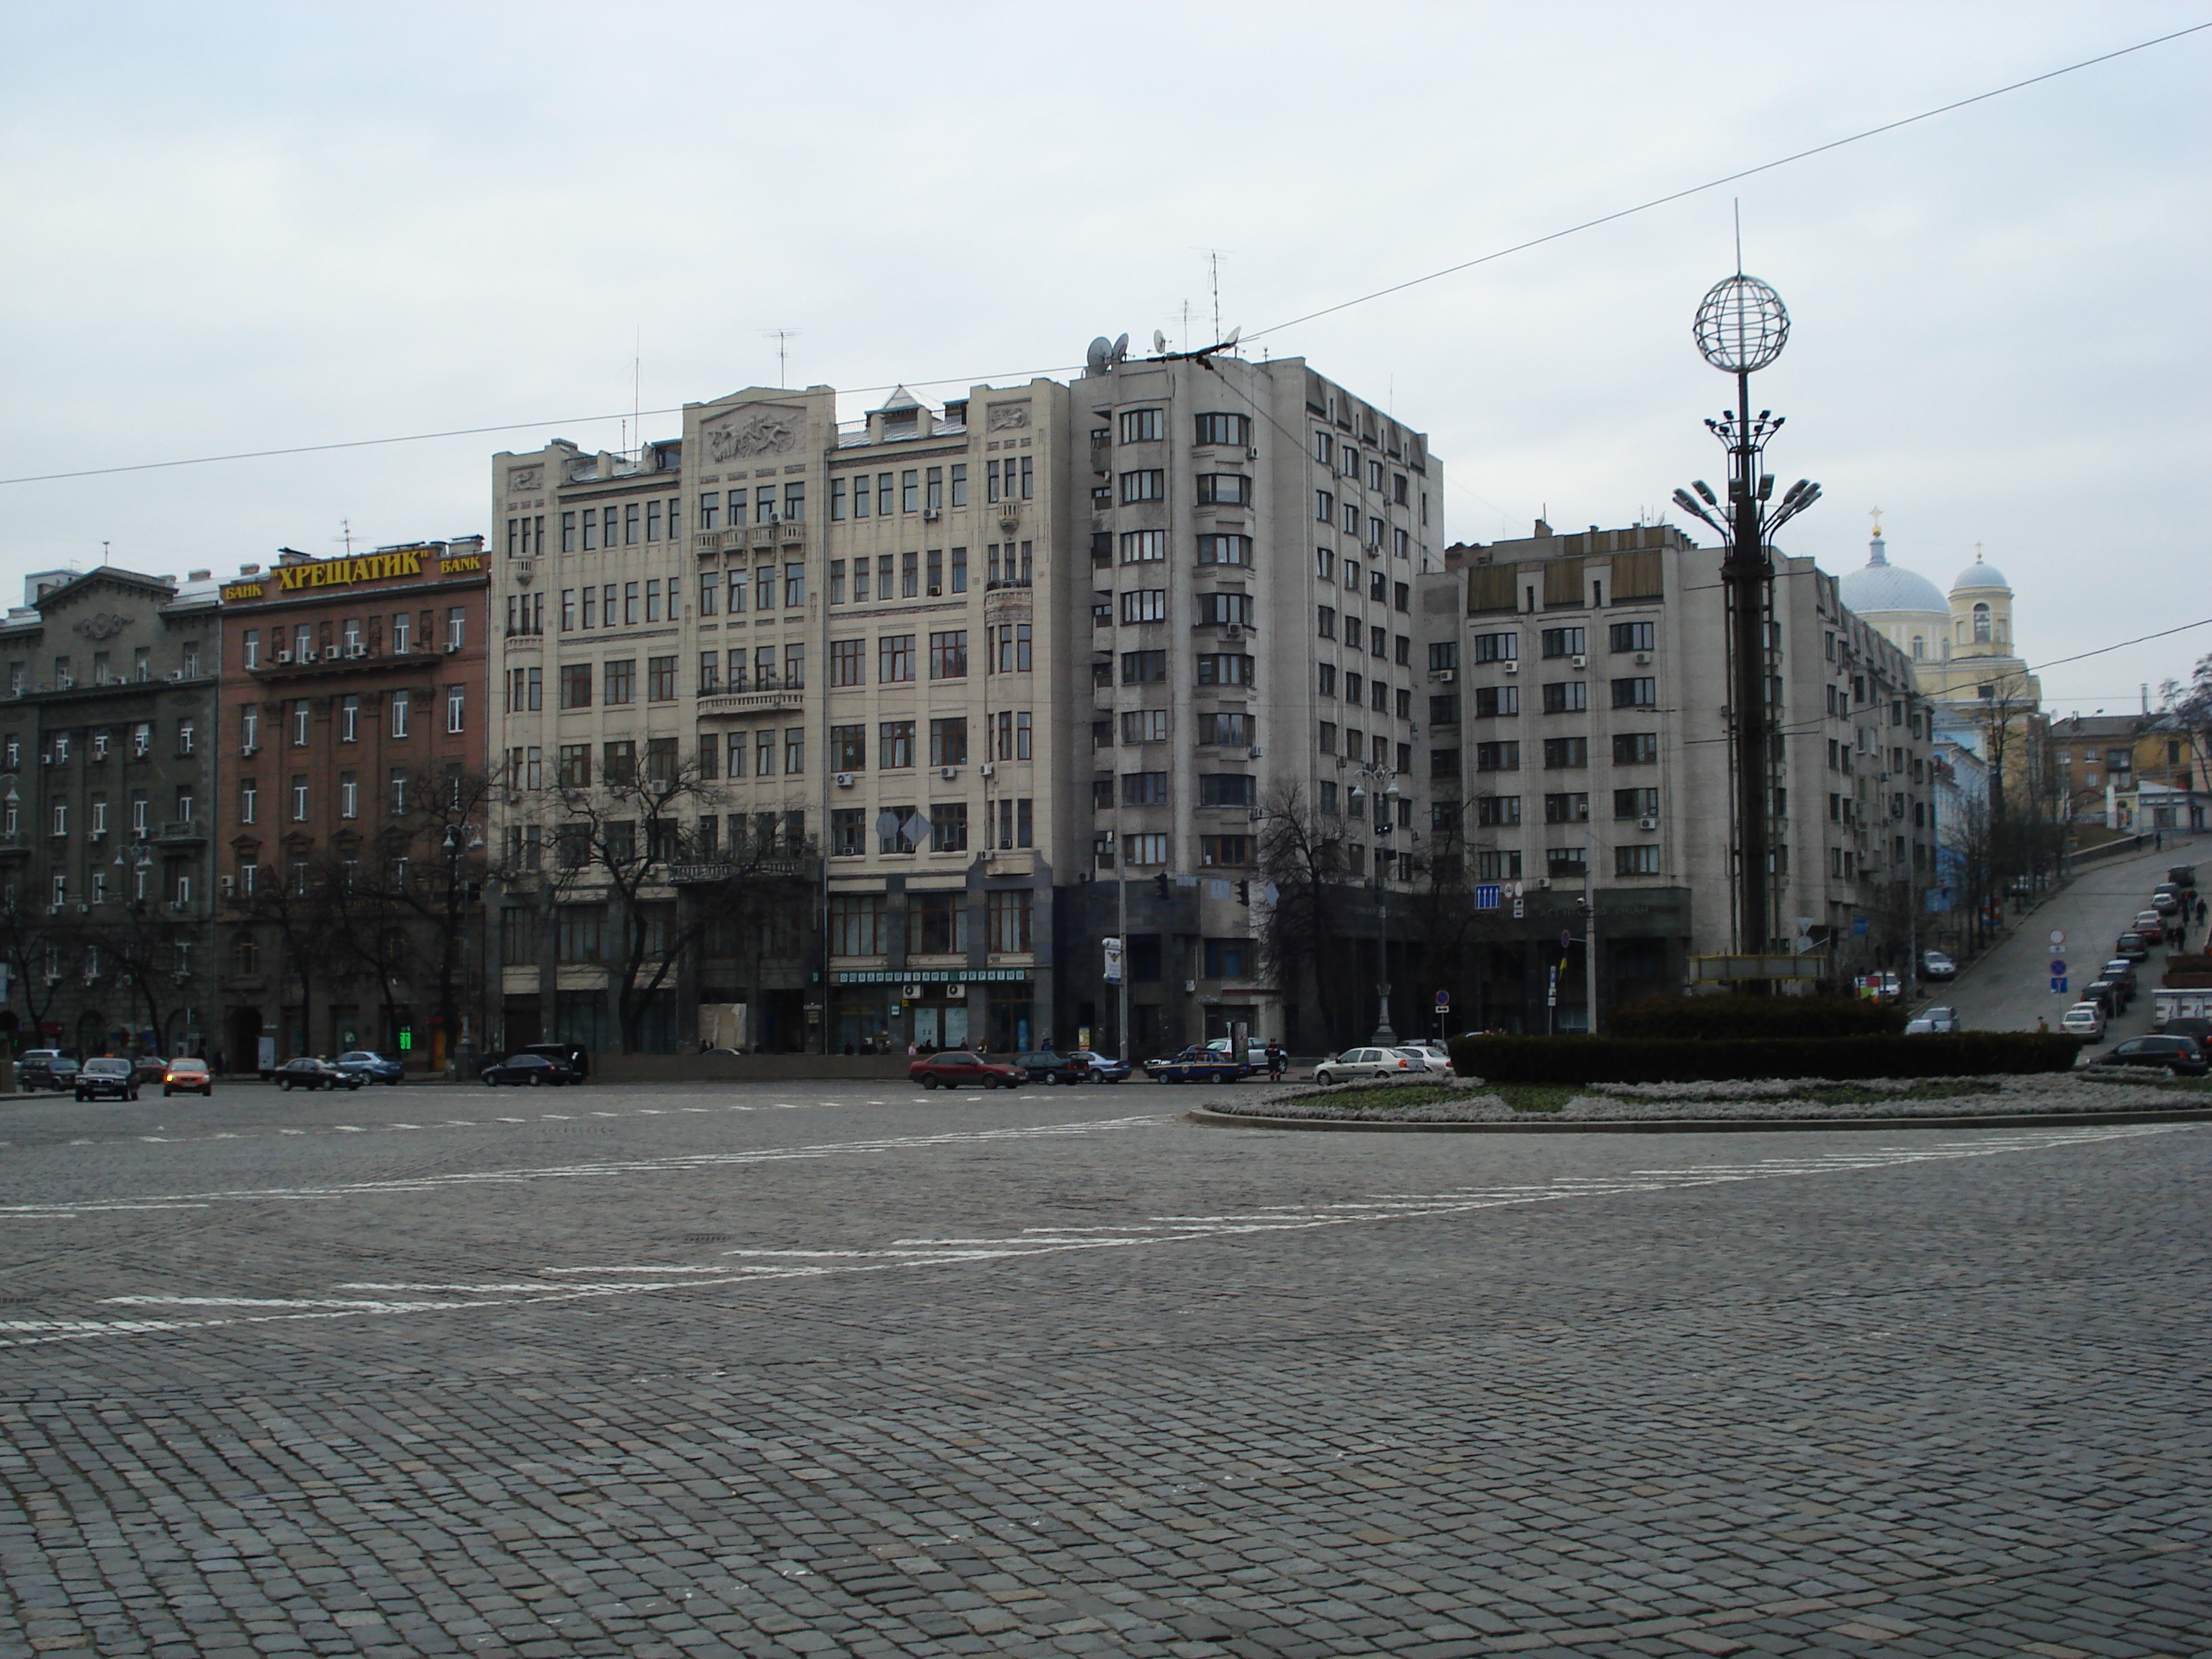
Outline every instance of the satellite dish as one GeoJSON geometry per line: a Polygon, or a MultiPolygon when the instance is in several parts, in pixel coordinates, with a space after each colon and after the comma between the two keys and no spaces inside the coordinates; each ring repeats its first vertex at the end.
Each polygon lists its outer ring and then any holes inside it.
{"type": "Polygon", "coordinates": [[[1231,329],[1226,337],[1220,343],[1222,349],[1232,347],[1236,344],[1241,335],[1241,325],[1231,329]]]}
{"type": "Polygon", "coordinates": [[[1153,338],[1153,343],[1156,354],[1164,355],[1167,349],[1167,343],[1163,331],[1156,330],[1153,338]]]}
{"type": "Polygon", "coordinates": [[[1109,363],[1119,364],[1126,356],[1129,343],[1129,335],[1125,331],[1116,338],[1109,354],[1109,363]]]}
{"type": "Polygon", "coordinates": [[[1103,373],[1108,367],[1111,359],[1112,343],[1104,337],[1101,336],[1094,338],[1087,349],[1086,360],[1089,371],[1093,374],[1103,373]]]}

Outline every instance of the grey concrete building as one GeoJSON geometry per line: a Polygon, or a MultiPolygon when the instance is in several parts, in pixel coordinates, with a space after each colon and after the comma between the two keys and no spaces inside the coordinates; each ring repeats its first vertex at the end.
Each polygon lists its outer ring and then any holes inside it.
{"type": "Polygon", "coordinates": [[[26,603],[0,623],[7,699],[0,718],[0,940],[9,982],[0,1026],[15,1032],[18,1048],[59,1046],[82,1054],[214,1052],[210,847],[220,643],[216,583],[202,570],[182,581],[105,566],[86,573],[46,572],[27,578],[26,603]]]}

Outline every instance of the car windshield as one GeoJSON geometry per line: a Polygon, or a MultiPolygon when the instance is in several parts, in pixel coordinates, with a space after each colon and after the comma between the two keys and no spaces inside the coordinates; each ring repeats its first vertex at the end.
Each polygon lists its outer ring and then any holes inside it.
{"type": "Polygon", "coordinates": [[[131,1062],[121,1059],[103,1059],[92,1060],[82,1068],[87,1073],[98,1075],[118,1075],[126,1073],[132,1069],[131,1062]]]}
{"type": "Polygon", "coordinates": [[[207,1070],[207,1061],[194,1058],[180,1058],[169,1062],[169,1069],[173,1072],[202,1072],[207,1070]]]}

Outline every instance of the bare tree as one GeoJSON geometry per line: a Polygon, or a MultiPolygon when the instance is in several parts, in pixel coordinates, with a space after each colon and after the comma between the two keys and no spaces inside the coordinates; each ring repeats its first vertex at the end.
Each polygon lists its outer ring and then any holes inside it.
{"type": "Polygon", "coordinates": [[[465,953],[474,940],[489,861],[484,825],[498,780],[487,772],[453,767],[441,779],[423,779],[374,842],[374,864],[356,877],[356,904],[375,931],[357,957],[383,974],[410,955],[430,968],[434,984],[437,1047],[433,1063],[443,1066],[461,1038],[467,979],[465,953]],[[398,938],[393,937],[394,922],[405,924],[398,938]]]}
{"type": "Polygon", "coordinates": [[[1346,844],[1340,819],[1313,811],[1299,785],[1291,781],[1275,787],[1261,805],[1264,827],[1258,840],[1256,868],[1274,895],[1261,922],[1261,957],[1267,973],[1287,996],[1310,989],[1318,1006],[1327,1041],[1333,1044],[1349,1027],[1353,977],[1342,970],[1352,907],[1346,888],[1346,844]]]}
{"type": "Polygon", "coordinates": [[[0,957],[8,964],[11,1001],[19,1001],[29,1015],[30,1046],[38,1047],[48,1018],[58,1000],[64,982],[70,975],[81,971],[87,945],[86,932],[70,917],[52,917],[23,902],[11,884],[0,893],[0,957]]]}

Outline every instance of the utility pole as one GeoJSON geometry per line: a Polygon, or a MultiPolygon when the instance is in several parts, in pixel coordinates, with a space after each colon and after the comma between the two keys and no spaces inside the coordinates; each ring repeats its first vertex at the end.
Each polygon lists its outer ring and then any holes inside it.
{"type": "Polygon", "coordinates": [[[1586,1036],[1598,1036],[1597,914],[1595,905],[1594,834],[1585,832],[1585,870],[1583,887],[1586,1015],[1586,1036]]]}

